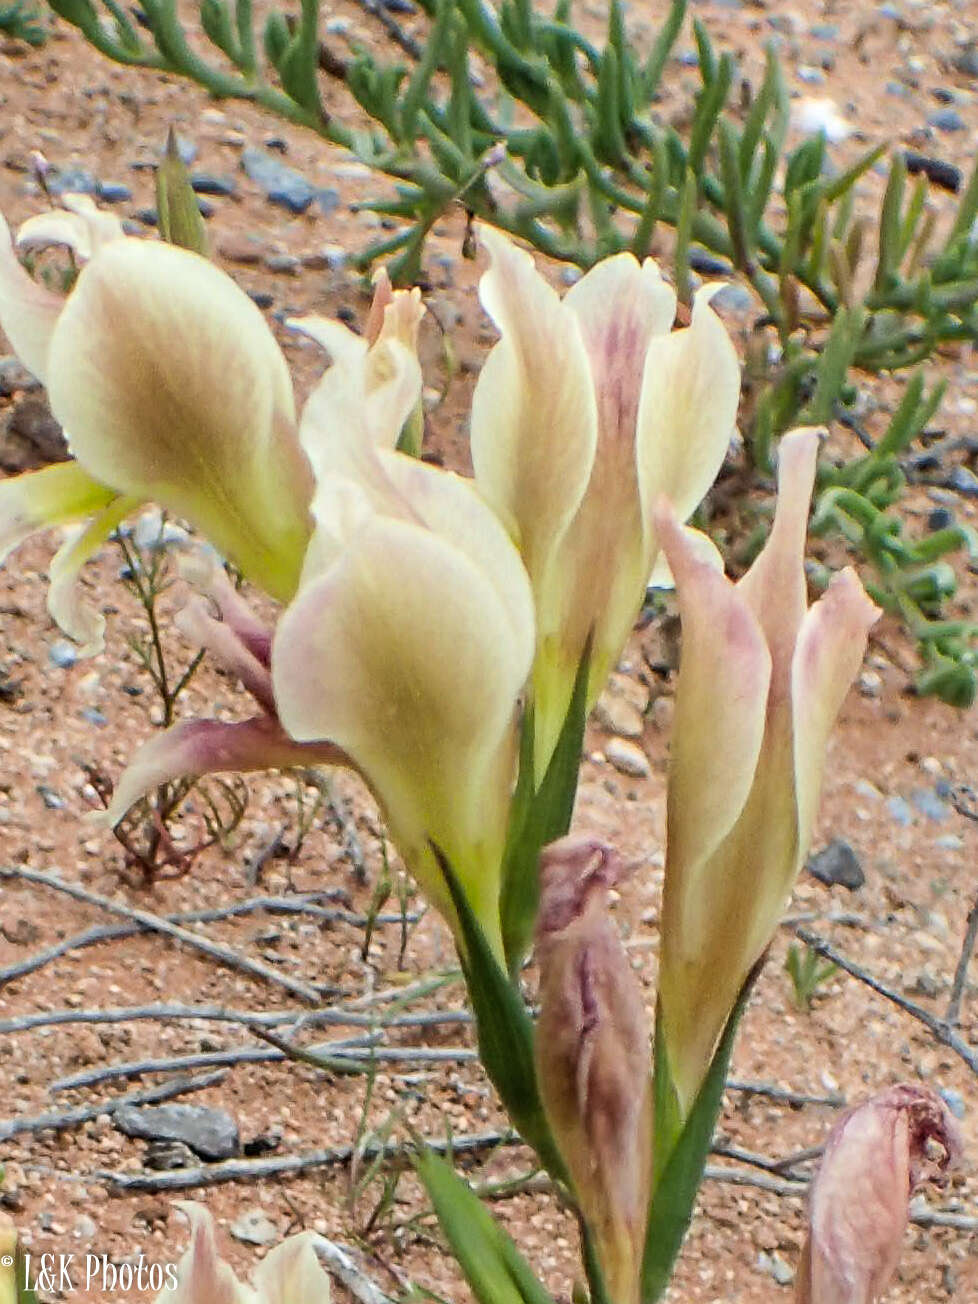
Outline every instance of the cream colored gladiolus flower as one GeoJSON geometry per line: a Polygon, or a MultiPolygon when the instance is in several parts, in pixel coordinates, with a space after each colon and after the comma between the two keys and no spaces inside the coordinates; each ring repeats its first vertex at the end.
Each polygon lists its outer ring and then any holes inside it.
{"type": "Polygon", "coordinates": [[[116,218],[99,212],[87,197],[67,197],[67,208],[30,219],[19,230],[18,245],[67,244],[86,265],[66,299],[52,293],[30,277],[17,260],[7,227],[0,217],[0,323],[21,359],[48,387],[53,412],[65,427],[77,462],[0,482],[0,558],[30,533],[49,524],[86,523],[54,559],[49,603],[53,617],[88,653],[101,647],[105,621],[79,601],[74,585],[78,569],[128,513],[150,498],[191,523],[256,584],[284,602],[296,592],[311,532],[312,468],[320,469],[337,439],[326,422],[345,419],[328,401],[337,370],[356,369],[363,392],[410,413],[420,394],[420,372],[413,349],[420,309],[416,294],[379,294],[377,340],[372,348],[337,323],[319,322],[338,364],[327,371],[298,422],[287,362],[258,309],[230,277],[194,253],[161,243],[126,238],[116,218]],[[341,333],[358,342],[360,355],[336,345],[341,333]]]}
{"type": "Polygon", "coordinates": [[[177,1202],[178,1206],[190,1220],[192,1231],[191,1243],[176,1268],[177,1283],[166,1287],[157,1297],[155,1304],[331,1304],[330,1282],[315,1253],[315,1234],[306,1233],[288,1238],[270,1251],[254,1272],[251,1286],[242,1285],[228,1263],[219,1257],[212,1216],[204,1206],[190,1202],[177,1202]]]}
{"type": "Polygon", "coordinates": [[[671,332],[677,299],[651,259],[640,265],[629,253],[600,261],[561,299],[536,271],[531,257],[497,233],[485,228],[481,236],[493,259],[480,287],[482,302],[502,334],[482,370],[472,403],[472,453],[478,488],[512,531],[532,580],[537,617],[537,648],[533,677],[537,780],[541,778],[563,724],[582,654],[590,641],[589,704],[597,697],[626,640],[642,601],[660,547],[652,509],[659,495],[668,496],[681,520],[688,517],[714,480],[733,434],[740,386],[740,367],[729,335],[709,305],[710,286],[698,292],[690,328],[671,332]]]}
{"type": "Polygon", "coordinates": [[[669,1068],[683,1116],[691,1106],[746,976],[769,944],[810,842],[828,736],[843,699],[861,663],[869,629],[879,614],[850,568],[839,573],[813,607],[807,608],[804,550],[819,433],[801,429],[781,439],[777,512],[770,538],[748,573],[736,586],[698,556],[665,504],[657,513],[658,528],[677,586],[683,634],[668,796],[668,828],[659,989],[669,1068]]]}
{"type": "Polygon", "coordinates": [[[301,744],[329,740],[347,754],[377,797],[404,859],[431,899],[454,925],[455,914],[432,844],[447,857],[500,960],[503,956],[498,905],[501,863],[516,756],[517,704],[531,667],[534,640],[532,596],[526,572],[505,530],[468,481],[402,454],[368,444],[362,430],[364,455],[359,479],[334,475],[319,482],[313,508],[317,524],[300,592],[279,621],[272,652],[272,678],[280,717],[287,732],[301,744]]]}

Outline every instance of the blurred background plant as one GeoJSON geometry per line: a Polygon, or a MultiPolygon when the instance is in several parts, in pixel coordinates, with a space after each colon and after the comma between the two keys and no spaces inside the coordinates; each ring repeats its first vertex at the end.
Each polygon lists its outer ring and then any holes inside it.
{"type": "Polygon", "coordinates": [[[0,32],[13,39],[21,40],[35,47],[43,46],[47,38],[47,32],[42,20],[42,11],[29,0],[16,0],[12,3],[0,6],[0,32]]]}
{"type": "Polygon", "coordinates": [[[831,962],[822,960],[816,951],[809,946],[802,948],[793,942],[789,947],[784,966],[791,982],[794,1002],[799,1011],[809,1012],[820,988],[838,972],[838,966],[831,962]]]}
{"type": "Polygon", "coordinates": [[[949,462],[963,441],[942,440],[924,450],[945,386],[927,386],[924,365],[942,345],[978,339],[978,170],[965,186],[946,230],[929,203],[928,159],[894,153],[878,214],[870,218],[855,193],[860,177],[881,164],[887,146],[877,145],[840,173],[828,158],[825,129],[788,150],[789,100],[773,47],[758,85],[740,74],[733,54],[717,52],[702,22],[693,21],[700,86],[681,130],[659,120],[661,81],[686,17],[686,0],[674,0],[648,53],[640,54],[629,40],[621,0],[612,0],[605,46],[599,49],[574,25],[570,0],[559,0],[551,14],[528,0],[420,0],[431,21],[424,44],[404,33],[386,9],[367,5],[405,57],[386,60],[362,50],[346,61],[319,40],[319,0],[302,0],[299,14],[271,11],[259,36],[250,0],[201,0],[198,17],[210,51],[186,32],[174,0],[144,0],[134,19],[114,0],[51,0],[51,7],[102,53],[121,63],[164,70],[193,80],[216,96],[250,100],[344,148],[395,184],[394,192],[358,203],[401,226],[354,257],[363,270],[382,258],[403,284],[420,278],[425,239],[437,221],[455,209],[517,235],[541,252],[583,269],[615,250],[662,253],[686,302],[699,274],[739,276],[750,288],[757,312],[750,329],[741,424],[746,474],[768,476],[778,436],[794,425],[838,422],[856,434],[862,451],[823,458],[815,532],[842,537],[873,568],[875,600],[900,616],[921,650],[917,689],[964,708],[976,698],[978,624],[944,616],[958,581],[946,555],[963,550],[978,561],[978,537],[948,511],[923,539],[906,538],[898,506],[908,483],[936,467],[949,487],[971,495],[978,487],[971,468],[949,462]],[[885,431],[874,437],[864,428],[859,379],[887,374],[906,379],[905,394],[885,431]],[[324,108],[320,75],[341,79],[371,123],[366,130],[324,108]]]}

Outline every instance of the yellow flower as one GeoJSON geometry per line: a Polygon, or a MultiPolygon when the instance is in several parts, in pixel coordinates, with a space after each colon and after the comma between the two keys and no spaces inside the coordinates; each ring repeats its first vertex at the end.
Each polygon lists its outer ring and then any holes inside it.
{"type": "Polygon", "coordinates": [[[675,514],[663,506],[657,514],[658,528],[677,586],[683,636],[668,794],[667,845],[660,968],[660,999],[668,1063],[683,1115],[690,1108],[747,974],[769,944],[810,842],[828,736],[845,695],[861,663],[869,629],[879,614],[850,568],[840,572],[813,607],[807,608],[804,548],[819,438],[814,430],[798,430],[781,439],[778,507],[769,541],[747,574],[735,586],[700,556],[679,527],[675,514]]]}
{"type": "Polygon", "coordinates": [[[478,487],[514,535],[532,580],[537,617],[537,648],[533,677],[537,780],[542,776],[565,718],[581,656],[591,640],[589,703],[596,698],[621,651],[640,607],[660,547],[652,510],[660,494],[669,497],[681,519],[687,519],[717,475],[734,429],[740,382],[739,364],[728,334],[709,305],[710,286],[698,292],[690,327],[672,333],[677,298],[653,262],[622,254],[600,261],[561,299],[536,271],[531,257],[488,228],[481,234],[493,260],[480,285],[481,300],[502,334],[478,378],[472,409],[472,455],[478,487]]]}

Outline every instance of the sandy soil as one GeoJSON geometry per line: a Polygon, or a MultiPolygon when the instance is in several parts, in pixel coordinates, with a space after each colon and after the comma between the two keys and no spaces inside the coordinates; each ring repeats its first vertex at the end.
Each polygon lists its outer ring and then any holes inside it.
{"type": "MultiPolygon", "coordinates": [[[[0,572],[0,678],[16,687],[0,705],[0,863],[59,875],[118,903],[164,915],[297,892],[341,890],[337,908],[367,911],[382,867],[382,831],[368,798],[343,775],[333,782],[363,855],[351,857],[349,831],[327,814],[307,836],[294,865],[271,856],[255,884],[247,868],[280,832],[290,846],[298,828],[294,780],[277,774],[249,780],[250,807],[227,851],[208,850],[185,878],[139,887],[113,838],[91,826],[87,766],[117,777],[134,743],[154,730],[153,692],[125,640],[140,630],[140,613],[117,577],[121,557],[109,547],[87,573],[110,617],[106,653],[63,669],[51,660],[62,640],[44,613],[45,574],[53,541],[33,539],[0,572]]],[[[195,169],[235,178],[235,196],[215,199],[210,228],[219,258],[245,288],[271,296],[271,320],[309,309],[363,322],[367,302],[356,278],[322,251],[361,248],[374,224],[346,204],[382,188],[346,156],[241,104],[217,104],[175,79],[112,67],[61,26],[44,50],[0,46],[0,208],[13,224],[43,205],[27,168],[30,150],[133,190],[124,215],[152,204],[152,173],[130,165],[154,157],[168,123],[197,146],[195,169]],[[335,213],[291,217],[271,206],[238,168],[243,145],[282,139],[289,164],[342,197],[335,213]]],[[[860,856],[867,882],[855,895],[803,876],[790,909],[900,994],[943,1016],[977,877],[978,829],[937,798],[936,785],[978,782],[977,718],[906,693],[913,649],[888,620],[873,638],[862,692],[852,692],[833,740],[815,846],[844,837],[860,856]]],[[[801,95],[830,95],[870,141],[887,137],[969,167],[978,137],[973,81],[951,70],[945,57],[978,21],[972,4],[901,5],[901,21],[858,7],[802,0],[791,9],[702,3],[695,8],[753,77],[773,27],[782,35],[789,85],[801,95]],[[949,134],[926,127],[938,89],[952,89],[965,128],[949,134]],[[821,87],[802,78],[832,56],[821,87]],[[909,78],[917,83],[904,98],[884,89],[909,78]],[[811,32],[818,23],[838,27],[832,41],[811,32]]],[[[853,1102],[898,1080],[932,1082],[960,1107],[970,1158],[933,1205],[959,1215],[978,1216],[978,1095],[973,1074],[917,1022],[841,973],[822,986],[812,1012],[798,1012],[783,965],[790,934],[776,938],[733,1057],[735,1080],[853,1102]]],[[[348,1145],[379,1132],[465,1135],[506,1128],[486,1081],[469,1057],[445,1063],[379,1063],[369,1098],[364,1075],[337,1075],[290,1063],[246,1063],[188,1101],[228,1108],[247,1143],[263,1138],[271,1158],[348,1145]]],[[[0,1148],[7,1175],[1,1199],[34,1252],[78,1255],[73,1300],[152,1298],[148,1291],[84,1288],[84,1255],[172,1263],[186,1240],[170,1194],[119,1194],[104,1174],[142,1171],[144,1143],[123,1137],[103,1115],[72,1129],[15,1135],[0,1148]]],[[[231,1238],[227,1229],[246,1211],[262,1210],[280,1234],[312,1227],[353,1248],[369,1276],[393,1296],[413,1282],[452,1298],[466,1297],[411,1177],[340,1161],[288,1178],[221,1185],[183,1197],[203,1199],[219,1221],[228,1257],[245,1274],[262,1251],[231,1238]]],[[[672,675],[663,672],[663,622],[635,634],[620,668],[623,690],[643,703],[648,777],[627,778],[607,761],[608,734],[596,723],[589,732],[576,823],[613,839],[638,866],[615,909],[652,1007],[654,992],[672,675]]],[[[71,951],[18,981],[0,981],[0,1020],[36,1012],[170,1002],[264,1011],[298,1007],[291,996],[156,936],[140,935],[71,951]]],[[[244,1026],[196,1019],[57,1026],[0,1035],[0,1114],[11,1120],[96,1102],[165,1080],[160,1073],[52,1093],[55,1081],[98,1066],[263,1045],[244,1026]]],[[[427,970],[450,971],[454,961],[446,932],[431,914],[412,925],[403,968],[398,924],[379,925],[366,955],[360,924],[259,913],[199,926],[202,933],[291,977],[323,985],[335,1005],[406,986],[427,970]]],[[[800,1198],[708,1181],[669,1298],[691,1304],[787,1300],[791,1288],[775,1279],[795,1265],[804,1232],[800,1198]]],[[[440,226],[427,256],[431,312],[423,330],[431,445],[456,467],[468,464],[463,415],[476,371],[493,337],[474,294],[477,269],[461,261],[462,215],[440,226]],[[461,365],[439,404],[445,381],[443,328],[461,365]]],[[[889,1304],[978,1299],[978,1237],[959,1230],[912,1228],[889,1304]]],[[[106,920],[106,913],[15,877],[0,888],[0,969],[106,920]]],[[[741,1150],[779,1158],[820,1142],[835,1112],[829,1105],[788,1106],[766,1095],[729,1092],[718,1139],[741,1150]]],[[[560,1300],[568,1300],[576,1258],[574,1228],[546,1193],[532,1187],[495,1203],[495,1211],[560,1300]]],[[[978,406],[978,372],[970,350],[948,351],[932,368],[952,381],[941,424],[966,431],[978,406]]],[[[180,708],[232,717],[247,708],[238,688],[205,665],[180,708]]],[[[500,1182],[529,1172],[529,1153],[507,1146],[466,1161],[471,1180],[500,1182]]],[[[454,1024],[390,1032],[391,1046],[470,1048],[469,1028],[454,1024]]],[[[688,104],[693,74],[673,65],[663,112],[679,118],[688,104]]],[[[302,388],[320,365],[314,351],[278,331],[302,388]]],[[[960,1035],[978,1046],[977,960],[964,996],[960,1035]]],[[[462,988],[452,979],[404,1011],[461,1008],[462,988]]],[[[339,6],[350,36],[377,39],[361,10],[339,6]]],[[[922,493],[907,506],[911,531],[943,497],[922,493]]],[[[660,6],[635,5],[631,23],[641,42],[660,6]]],[[[976,610],[975,578],[965,573],[957,611],[976,610]]],[[[880,424],[900,388],[874,386],[880,424]]],[[[310,1041],[353,1035],[363,1028],[327,1028],[306,1034],[310,1041]]],[[[974,523],[974,503],[956,499],[953,510],[974,523]]],[[[0,420],[24,395],[0,399],[0,420]]],[[[867,178],[867,204],[880,183],[867,178]]],[[[174,658],[188,655],[174,634],[174,658]]]]}

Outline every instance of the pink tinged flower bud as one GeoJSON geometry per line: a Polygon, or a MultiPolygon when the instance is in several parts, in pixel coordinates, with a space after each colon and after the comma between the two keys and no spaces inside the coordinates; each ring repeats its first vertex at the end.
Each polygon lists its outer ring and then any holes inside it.
{"type": "Polygon", "coordinates": [[[835,1124],[827,1140],[822,1161],[811,1190],[809,1234],[796,1281],[796,1304],[873,1304],[882,1296],[896,1269],[908,1220],[908,1202],[923,1181],[938,1179],[957,1159],[962,1148],[958,1129],[939,1096],[931,1089],[914,1085],[898,1085],[846,1112],[835,1124]]]}
{"type": "Polygon", "coordinates": [[[608,890],[621,878],[622,864],[616,852],[593,838],[571,836],[549,846],[541,856],[541,897],[537,928],[537,950],[541,971],[541,1006],[536,1039],[537,1071],[543,1102],[554,1137],[569,1170],[581,1213],[592,1235],[605,1277],[609,1297],[619,1304],[637,1301],[651,1179],[652,1133],[651,1053],[643,995],[608,911],[608,890]]]}

